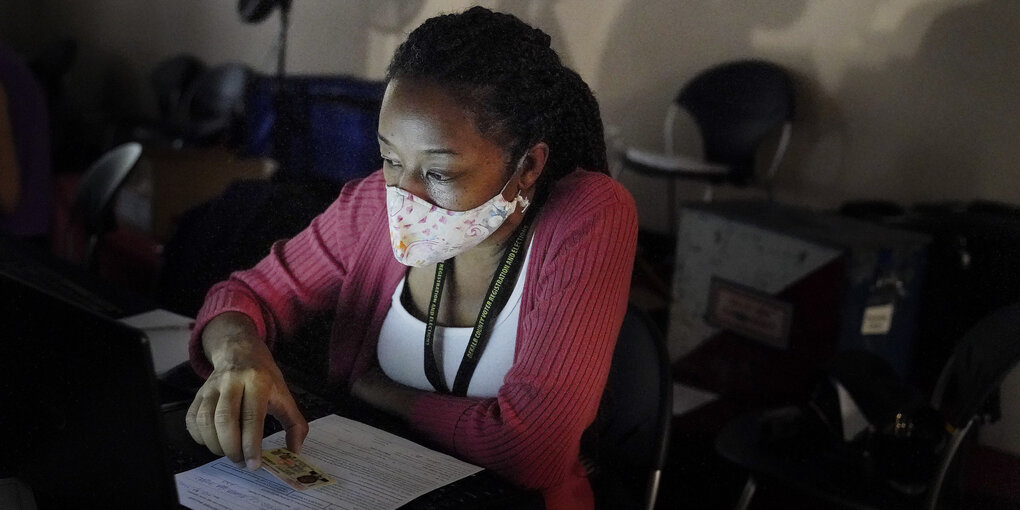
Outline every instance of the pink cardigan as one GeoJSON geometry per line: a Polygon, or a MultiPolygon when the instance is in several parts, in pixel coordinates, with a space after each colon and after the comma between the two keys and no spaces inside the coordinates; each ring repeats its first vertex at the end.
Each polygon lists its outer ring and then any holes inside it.
{"type": "MultiPolygon", "coordinates": [[[[514,362],[495,398],[477,399],[425,393],[414,406],[410,426],[457,457],[493,470],[524,488],[541,489],[548,509],[590,509],[593,505],[591,489],[578,458],[581,434],[595,417],[626,306],[637,236],[637,217],[633,199],[621,185],[605,175],[578,169],[556,183],[536,220],[521,305],[514,362]]],[[[200,312],[191,345],[192,366],[204,377],[212,370],[198,340],[202,327],[214,316],[227,310],[249,314],[270,346],[279,338],[289,337],[306,315],[332,307],[335,317],[329,356],[329,376],[332,383],[350,383],[376,363],[376,342],[394,290],[407,270],[392,256],[387,227],[384,184],[381,171],[345,185],[338,199],[295,238],[273,244],[270,255],[250,270],[239,272],[211,289],[200,312]]]]}

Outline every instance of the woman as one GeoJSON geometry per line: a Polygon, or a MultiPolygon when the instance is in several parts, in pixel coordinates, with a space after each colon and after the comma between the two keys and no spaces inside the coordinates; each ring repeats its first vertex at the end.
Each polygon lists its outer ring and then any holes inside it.
{"type": "Polygon", "coordinates": [[[199,316],[191,347],[194,367],[207,379],[188,412],[188,428],[195,440],[236,461],[257,468],[263,416],[269,411],[286,427],[288,447],[298,449],[308,430],[269,352],[274,341],[292,333],[303,317],[328,308],[335,311],[329,358],[329,378],[366,402],[406,420],[410,427],[453,455],[493,470],[522,487],[541,490],[548,508],[592,508],[592,492],[578,458],[580,435],[594,419],[626,304],[637,230],[634,200],[606,174],[605,149],[597,102],[577,74],[561,65],[545,34],[510,16],[475,7],[465,13],[431,18],[410,35],[393,56],[378,126],[384,169],[345,186],[336,202],[295,238],[274,245],[269,256],[255,267],[213,287],[199,316]]]}

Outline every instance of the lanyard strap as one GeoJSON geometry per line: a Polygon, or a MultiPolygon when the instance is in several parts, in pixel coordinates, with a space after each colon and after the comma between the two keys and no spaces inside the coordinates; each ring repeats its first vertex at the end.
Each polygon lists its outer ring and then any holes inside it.
{"type": "Polygon", "coordinates": [[[446,261],[437,263],[434,283],[427,312],[424,345],[424,368],[427,379],[439,393],[451,393],[458,396],[465,396],[472,376],[488,340],[491,329],[490,317],[497,317],[508,300],[522,263],[521,252],[530,226],[529,215],[519,228],[513,243],[506,251],[502,264],[490,283],[486,299],[481,308],[455,378],[452,393],[447,387],[444,376],[437,364],[434,346],[434,335],[440,301],[446,275],[446,261]]]}

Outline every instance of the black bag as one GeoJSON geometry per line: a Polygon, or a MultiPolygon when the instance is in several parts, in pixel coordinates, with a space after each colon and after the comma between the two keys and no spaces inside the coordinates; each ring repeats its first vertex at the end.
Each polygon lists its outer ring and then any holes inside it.
{"type": "Polygon", "coordinates": [[[832,383],[842,385],[870,424],[852,440],[870,463],[876,474],[886,480],[896,489],[907,494],[921,493],[933,474],[948,435],[944,419],[916,389],[902,381],[893,369],[882,359],[867,351],[847,351],[838,353],[828,368],[832,383]]]}
{"type": "Polygon", "coordinates": [[[838,353],[821,374],[809,401],[801,405],[781,408],[770,412],[762,423],[763,434],[772,441],[820,442],[854,460],[865,474],[876,477],[902,493],[911,495],[923,492],[935,469],[948,437],[945,420],[916,389],[905,383],[885,360],[873,353],[861,350],[849,350],[838,353]]]}

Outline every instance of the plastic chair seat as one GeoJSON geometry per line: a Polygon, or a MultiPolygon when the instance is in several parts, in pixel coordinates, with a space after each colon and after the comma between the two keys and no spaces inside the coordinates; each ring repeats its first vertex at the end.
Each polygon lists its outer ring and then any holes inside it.
{"type": "Polygon", "coordinates": [[[660,176],[679,177],[690,179],[702,178],[724,180],[731,171],[729,165],[715,164],[705,161],[681,155],[671,155],[634,148],[628,148],[625,153],[625,161],[628,167],[641,172],[660,176]]]}

